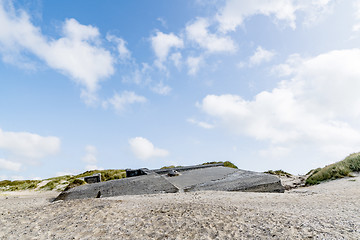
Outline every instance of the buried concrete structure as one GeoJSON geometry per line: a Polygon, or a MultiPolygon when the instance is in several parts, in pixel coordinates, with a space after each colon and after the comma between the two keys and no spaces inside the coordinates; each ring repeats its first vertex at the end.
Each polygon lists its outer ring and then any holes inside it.
{"type": "Polygon", "coordinates": [[[68,190],[61,193],[55,200],[65,200],[91,198],[110,197],[124,195],[134,195],[183,192],[202,191],[210,190],[215,191],[242,191],[265,192],[284,192],[284,188],[281,184],[280,180],[277,176],[268,174],[249,171],[225,167],[221,164],[210,164],[208,165],[200,165],[167,169],[147,170],[149,169],[127,170],[130,175],[126,178],[104,182],[83,185],[68,190]],[[174,175],[169,173],[175,172],[179,174],[174,175]]]}

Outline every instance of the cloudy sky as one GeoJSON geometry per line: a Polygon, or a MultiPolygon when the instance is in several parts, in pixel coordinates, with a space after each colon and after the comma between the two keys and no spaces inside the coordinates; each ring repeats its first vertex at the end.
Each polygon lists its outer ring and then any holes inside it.
{"type": "Polygon", "coordinates": [[[349,154],[360,150],[360,1],[334,0],[191,0],[77,1],[52,1],[0,0],[0,179],[32,179],[79,173],[91,169],[157,168],[166,165],[191,165],[209,161],[231,161],[240,168],[258,171],[281,169],[297,174],[340,160],[349,154]]]}

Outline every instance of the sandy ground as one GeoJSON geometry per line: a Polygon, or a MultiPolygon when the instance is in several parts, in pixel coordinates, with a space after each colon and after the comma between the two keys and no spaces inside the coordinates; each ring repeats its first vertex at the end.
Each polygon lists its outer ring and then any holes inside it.
{"type": "Polygon", "coordinates": [[[282,193],[205,192],[115,197],[111,198],[48,202],[59,193],[46,192],[0,193],[0,239],[360,239],[360,177],[348,178],[325,183],[316,186],[295,189],[282,193]]]}

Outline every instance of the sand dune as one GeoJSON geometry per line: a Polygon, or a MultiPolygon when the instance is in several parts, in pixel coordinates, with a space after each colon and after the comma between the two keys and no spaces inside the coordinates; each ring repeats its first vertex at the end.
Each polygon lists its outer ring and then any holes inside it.
{"type": "Polygon", "coordinates": [[[0,198],[0,239],[7,239],[305,239],[309,238],[320,239],[360,239],[360,177],[337,180],[311,187],[295,189],[284,193],[214,192],[202,192],[114,197],[110,198],[49,202],[57,193],[45,192],[15,194],[1,193],[0,198]]]}

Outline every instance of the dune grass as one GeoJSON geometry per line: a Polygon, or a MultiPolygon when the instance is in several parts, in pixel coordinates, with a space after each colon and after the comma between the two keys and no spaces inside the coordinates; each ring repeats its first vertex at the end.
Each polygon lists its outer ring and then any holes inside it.
{"type": "Polygon", "coordinates": [[[360,153],[354,153],[352,154],[351,154],[343,160],[327,166],[313,170],[309,173],[311,174],[306,180],[306,184],[308,185],[312,185],[317,184],[323,181],[336,179],[351,176],[351,172],[359,172],[360,170],[360,153]]]}
{"type": "MultiPolygon", "coordinates": [[[[83,180],[79,179],[84,177],[93,175],[94,174],[101,173],[101,180],[106,181],[124,178],[126,177],[126,171],[122,169],[109,169],[107,170],[95,170],[87,171],[83,173],[76,175],[67,175],[55,177],[50,178],[42,180],[21,180],[12,181],[8,180],[0,181],[0,191],[12,191],[25,190],[38,189],[38,184],[43,181],[47,181],[47,183],[39,188],[41,190],[57,190],[62,191],[63,189],[67,189],[84,184],[86,184],[83,180]]],[[[224,163],[224,166],[227,167],[238,168],[232,163],[228,161],[224,162],[210,162],[204,163],[201,165],[220,163],[224,163]]],[[[162,168],[172,168],[176,166],[167,166],[162,168]]]]}
{"type": "Polygon", "coordinates": [[[178,167],[183,167],[181,166],[169,165],[171,166],[164,166],[159,169],[170,169],[178,167]]]}
{"type": "Polygon", "coordinates": [[[238,169],[238,167],[229,161],[224,161],[226,162],[220,161],[218,162],[207,162],[202,164],[202,165],[215,164],[223,163],[224,165],[224,167],[228,167],[238,169]]]}
{"type": "MultiPolygon", "coordinates": [[[[201,165],[217,164],[222,163],[223,163],[225,167],[236,168],[237,170],[237,166],[235,165],[229,161],[222,162],[222,161],[217,162],[213,161],[215,162],[210,162],[202,163],[201,165]]],[[[183,167],[181,166],[169,165],[171,166],[166,166],[159,168],[162,169],[169,169],[179,167],[183,167]]]]}
{"type": "Polygon", "coordinates": [[[281,170],[270,170],[263,173],[265,173],[274,175],[281,176],[291,177],[293,175],[291,174],[280,169],[281,170]]]}
{"type": "Polygon", "coordinates": [[[0,181],[0,190],[5,191],[12,191],[27,190],[34,189],[38,186],[36,185],[42,181],[38,180],[18,180],[14,181],[6,180],[2,180],[4,181],[0,181]]]}
{"type": "Polygon", "coordinates": [[[96,173],[101,173],[101,177],[102,181],[106,181],[124,178],[127,176],[125,170],[117,169],[119,170],[109,169],[107,170],[99,170],[87,171],[83,173],[76,175],[67,175],[50,178],[42,180],[20,180],[12,181],[8,180],[0,181],[0,191],[9,191],[30,190],[37,189],[39,183],[43,181],[49,181],[45,185],[40,187],[40,190],[52,190],[56,189],[61,191],[65,188],[69,187],[73,187],[80,184],[80,181],[85,182],[79,179],[88,176],[90,176],[96,173]]]}

